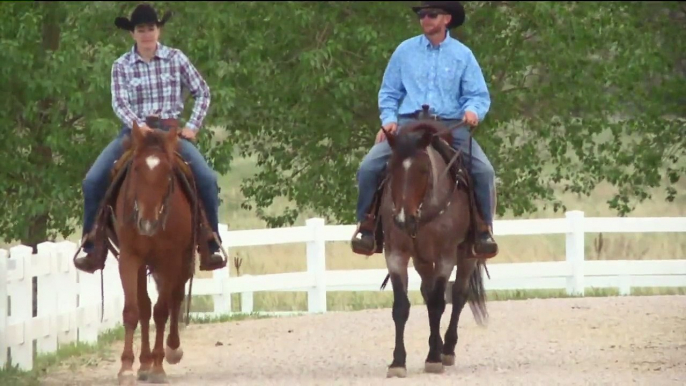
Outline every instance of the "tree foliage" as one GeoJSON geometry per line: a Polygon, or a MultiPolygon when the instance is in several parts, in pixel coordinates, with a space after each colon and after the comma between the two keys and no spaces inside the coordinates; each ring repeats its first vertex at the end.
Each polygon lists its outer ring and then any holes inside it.
{"type": "MultiPolygon", "coordinates": [[[[65,237],[75,232],[75,218],[80,224],[82,215],[81,181],[99,153],[117,134],[121,125],[111,109],[110,74],[113,61],[131,47],[132,41],[126,32],[116,30],[113,21],[116,16],[130,14],[132,7],[129,2],[75,3],[57,2],[6,2],[0,8],[3,22],[0,26],[0,96],[3,102],[0,112],[0,119],[4,124],[0,149],[3,155],[3,166],[0,170],[0,189],[5,193],[0,205],[0,235],[7,241],[18,239],[31,246],[60,234],[65,237]]],[[[223,146],[209,154],[220,172],[225,171],[229,158],[223,146]]],[[[206,146],[210,136],[203,136],[200,142],[206,146]]],[[[205,13],[211,12],[206,5],[205,13]]]]}
{"type": "MultiPolygon", "coordinates": [[[[474,51],[484,71],[493,100],[490,114],[480,126],[475,137],[485,149],[500,176],[498,214],[510,211],[516,215],[535,211],[540,204],[564,207],[555,194],[555,186],[587,196],[600,181],[608,181],[618,188],[618,194],[607,204],[622,214],[628,213],[636,202],[649,198],[648,190],[663,183],[671,200],[676,193],[675,184],[684,172],[685,141],[684,62],[683,11],[677,3],[492,2],[468,2],[467,23],[455,34],[474,51]]],[[[372,145],[379,123],[376,94],[389,56],[401,41],[419,33],[418,23],[409,10],[410,2],[385,3],[314,2],[260,5],[244,3],[226,6],[246,18],[232,18],[223,36],[234,71],[227,73],[227,83],[235,87],[235,115],[228,124],[246,154],[256,154],[262,171],[243,183],[243,192],[260,215],[273,225],[289,223],[304,209],[312,209],[331,219],[354,222],[355,174],[361,158],[372,145]],[[270,206],[276,197],[287,197],[297,205],[271,217],[262,210],[270,206]]]]}
{"type": "MultiPolygon", "coordinates": [[[[686,130],[684,9],[680,2],[466,2],[467,22],[453,33],[473,50],[485,74],[493,101],[490,113],[475,134],[494,165],[499,179],[498,214],[509,211],[517,215],[534,211],[541,203],[561,207],[555,187],[587,195],[602,180],[616,185],[619,194],[608,204],[624,215],[638,202],[647,198],[649,189],[662,185],[673,199],[677,182],[685,172],[686,130]]],[[[226,172],[235,147],[245,156],[257,156],[260,171],[252,178],[240,182],[249,207],[272,225],[289,224],[304,210],[314,210],[330,220],[353,222],[356,193],[355,175],[361,159],[371,146],[380,123],[376,95],[389,56],[400,42],[419,33],[418,22],[408,7],[416,2],[152,2],[161,12],[170,9],[176,12],[163,33],[162,42],[183,50],[206,78],[212,90],[212,105],[205,125],[224,125],[230,134],[225,142],[209,147],[213,135],[205,129],[199,143],[218,173],[226,172]],[[286,197],[296,205],[272,217],[265,212],[276,197],[286,197]]],[[[111,63],[132,46],[131,38],[113,26],[114,17],[129,14],[135,5],[129,2],[57,3],[9,2],[0,7],[0,61],[0,75],[4,140],[0,142],[4,162],[0,174],[0,188],[6,193],[1,206],[0,235],[7,240],[19,239],[31,244],[58,234],[72,234],[74,220],[82,217],[81,180],[99,152],[117,134],[120,124],[111,110],[109,86],[111,63]]],[[[185,118],[193,104],[189,97],[185,118]]]]}

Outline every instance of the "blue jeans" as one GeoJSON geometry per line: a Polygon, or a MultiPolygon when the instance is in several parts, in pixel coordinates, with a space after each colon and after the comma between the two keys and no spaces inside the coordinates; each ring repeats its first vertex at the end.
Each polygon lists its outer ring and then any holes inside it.
{"type": "MultiPolygon", "coordinates": [[[[82,183],[84,198],[84,208],[83,235],[88,234],[92,230],[99,205],[103,199],[110,182],[109,174],[114,164],[123,154],[122,142],[131,132],[131,128],[123,127],[118,136],[106,146],[88,171],[82,183]]],[[[218,208],[219,204],[217,178],[216,174],[210,167],[202,155],[192,142],[185,139],[179,139],[179,153],[189,165],[196,179],[196,184],[207,215],[208,220],[214,232],[218,234],[218,208]]],[[[217,252],[220,247],[214,242],[210,242],[210,249],[212,253],[217,252]]],[[[92,245],[88,242],[84,247],[84,252],[89,253],[92,249],[92,245]]]]}
{"type": "MultiPolygon", "coordinates": [[[[385,169],[387,161],[393,152],[386,140],[373,146],[369,152],[363,159],[358,170],[357,177],[358,186],[357,221],[362,222],[370,206],[379,183],[381,174],[385,169]]],[[[488,225],[492,225],[492,205],[491,198],[495,188],[495,170],[477,141],[473,139],[472,150],[472,176],[477,202],[483,213],[484,220],[488,225]]],[[[456,149],[462,149],[465,155],[469,156],[469,131],[467,127],[461,126],[452,130],[453,141],[452,147],[456,149]]],[[[400,118],[398,124],[400,129],[413,120],[400,118]]],[[[443,121],[448,126],[455,124],[458,121],[443,121]]]]}

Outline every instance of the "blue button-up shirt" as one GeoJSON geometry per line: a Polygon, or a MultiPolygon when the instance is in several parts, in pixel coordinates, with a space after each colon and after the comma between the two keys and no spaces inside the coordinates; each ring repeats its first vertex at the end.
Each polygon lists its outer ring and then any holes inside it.
{"type": "Polygon", "coordinates": [[[437,46],[433,46],[423,34],[406,40],[399,45],[392,55],[385,71],[378,97],[378,101],[382,125],[397,121],[399,115],[411,114],[421,110],[423,104],[428,104],[432,113],[446,119],[462,119],[466,111],[475,112],[480,122],[484,119],[490,107],[490,97],[482,71],[472,51],[462,43],[447,34],[446,39],[437,46]]]}

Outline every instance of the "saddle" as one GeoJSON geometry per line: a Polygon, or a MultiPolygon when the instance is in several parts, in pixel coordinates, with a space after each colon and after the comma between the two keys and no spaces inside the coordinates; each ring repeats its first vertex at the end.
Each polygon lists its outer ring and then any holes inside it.
{"type": "MultiPolygon", "coordinates": [[[[115,230],[116,219],[114,210],[120,190],[129,171],[133,158],[133,149],[127,149],[113,165],[110,171],[110,183],[100,204],[96,217],[93,232],[94,253],[97,258],[104,262],[108,250],[118,257],[119,242],[115,230]]],[[[205,252],[208,247],[206,242],[198,242],[198,240],[209,240],[212,236],[212,231],[200,201],[195,181],[196,179],[190,167],[177,150],[175,159],[174,170],[182,189],[192,206],[193,218],[193,231],[196,236],[193,250],[197,246],[205,252]]],[[[148,119],[148,127],[159,127],[157,123],[152,122],[148,119]]]]}

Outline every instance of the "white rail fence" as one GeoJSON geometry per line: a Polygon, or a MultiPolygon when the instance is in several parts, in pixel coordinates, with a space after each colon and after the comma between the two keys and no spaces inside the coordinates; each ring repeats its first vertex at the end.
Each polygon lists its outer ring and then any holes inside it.
{"type": "MultiPolygon", "coordinates": [[[[74,269],[72,258],[77,246],[71,242],[46,242],[39,245],[37,255],[29,247],[19,246],[0,251],[0,366],[9,361],[25,371],[33,367],[34,341],[37,353],[49,353],[69,342],[97,342],[99,333],[121,323],[123,298],[116,260],[110,255],[104,271],[105,305],[101,323],[100,274],[84,274],[74,269]],[[33,278],[37,278],[36,316],[33,315],[33,278]]],[[[562,219],[498,220],[494,225],[495,236],[566,234],[566,261],[498,264],[497,257],[489,267],[491,279],[486,279],[485,288],[489,290],[564,289],[568,294],[583,296],[585,288],[617,287],[621,295],[630,295],[632,287],[686,287],[686,256],[677,256],[680,260],[640,260],[585,261],[584,233],[668,232],[686,232],[686,217],[630,218],[585,218],[582,211],[570,211],[562,219]]],[[[354,229],[351,225],[327,226],[321,218],[307,220],[305,226],[273,229],[228,231],[225,226],[221,229],[222,237],[229,252],[231,247],[269,245],[307,242],[307,272],[231,277],[228,269],[213,272],[213,278],[193,280],[193,296],[212,295],[215,307],[209,314],[219,315],[231,313],[231,293],[241,293],[241,312],[249,313],[253,311],[252,293],[260,291],[308,291],[308,313],[319,313],[327,311],[327,291],[379,291],[379,286],[386,274],[386,269],[326,271],[325,247],[327,241],[349,241],[354,229]]],[[[411,269],[409,285],[410,290],[419,290],[419,276],[411,269]]],[[[152,301],[156,299],[155,286],[148,286],[152,301]]]]}

